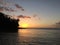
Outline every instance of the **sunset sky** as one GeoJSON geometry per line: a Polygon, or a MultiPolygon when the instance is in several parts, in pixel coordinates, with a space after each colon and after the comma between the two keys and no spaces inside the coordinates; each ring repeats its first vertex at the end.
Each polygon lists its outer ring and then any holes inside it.
{"type": "Polygon", "coordinates": [[[39,27],[37,28],[46,27],[55,27],[55,26],[60,28],[60,0],[0,0],[0,8],[0,12],[3,12],[9,15],[14,15],[19,16],[20,15],[29,16],[32,18],[20,18],[20,22],[19,23],[21,27],[24,27],[25,24],[25,27],[39,27]],[[2,7],[6,10],[3,10],[1,7],[2,7]],[[8,8],[9,10],[6,9],[8,8]],[[19,8],[19,6],[20,6],[20,7],[19,8]],[[9,8],[10,8],[11,9],[9,9],[9,8]]]}

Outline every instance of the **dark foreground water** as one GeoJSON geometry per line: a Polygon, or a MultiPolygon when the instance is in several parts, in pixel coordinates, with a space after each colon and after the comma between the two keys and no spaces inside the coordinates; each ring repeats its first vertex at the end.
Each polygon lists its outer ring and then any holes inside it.
{"type": "Polygon", "coordinates": [[[53,30],[39,29],[19,29],[18,32],[12,33],[5,33],[7,32],[4,33],[0,33],[0,45],[60,45],[60,30],[53,30]]]}

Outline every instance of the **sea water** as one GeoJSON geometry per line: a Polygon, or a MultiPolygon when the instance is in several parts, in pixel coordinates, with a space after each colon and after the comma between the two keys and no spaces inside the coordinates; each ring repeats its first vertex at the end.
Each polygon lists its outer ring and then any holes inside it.
{"type": "Polygon", "coordinates": [[[14,32],[9,33],[11,32],[7,33],[6,32],[0,33],[0,45],[60,45],[60,30],[56,30],[48,29],[18,29],[18,32],[12,33],[14,32]]]}

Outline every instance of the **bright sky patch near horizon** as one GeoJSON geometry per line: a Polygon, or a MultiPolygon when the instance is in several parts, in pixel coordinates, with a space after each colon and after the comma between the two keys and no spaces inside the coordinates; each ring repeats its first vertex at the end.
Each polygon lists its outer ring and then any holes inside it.
{"type": "MultiPolygon", "coordinates": [[[[20,20],[20,25],[21,23],[25,22],[26,24],[28,23],[30,26],[29,27],[50,27],[50,25],[56,25],[56,23],[60,23],[60,0],[0,0],[0,3],[2,1],[3,3],[7,3],[7,5],[4,6],[11,7],[11,8],[16,10],[15,6],[17,7],[17,5],[14,4],[18,4],[19,6],[22,6],[21,9],[24,9],[24,11],[21,11],[21,10],[17,9],[17,11],[16,12],[8,12],[8,11],[3,11],[5,13],[10,15],[17,15],[17,16],[22,14],[23,15],[31,16],[32,18],[31,19],[23,19],[23,18],[20,20]],[[34,15],[36,15],[36,17],[34,15]],[[39,18],[41,18],[39,19],[39,18]],[[15,5],[15,6],[14,5],[15,5]],[[23,7],[23,8],[22,7],[23,7]],[[34,17],[33,16],[34,16],[34,17]],[[35,17],[35,18],[34,18],[35,17]]],[[[14,10],[12,10],[12,11],[14,11],[14,10]]],[[[53,26],[51,26],[52,28],[53,26]]],[[[3,4],[1,3],[1,4],[3,4]]],[[[10,10],[11,11],[11,10],[10,10]]],[[[60,24],[59,25],[60,25],[60,24]]]]}

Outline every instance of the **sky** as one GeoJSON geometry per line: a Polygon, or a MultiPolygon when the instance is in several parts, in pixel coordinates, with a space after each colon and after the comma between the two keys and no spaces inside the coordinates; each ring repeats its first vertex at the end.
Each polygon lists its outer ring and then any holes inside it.
{"type": "Polygon", "coordinates": [[[27,24],[29,28],[30,27],[39,27],[37,28],[46,27],[57,27],[58,28],[59,27],[60,29],[60,0],[0,0],[0,11],[4,12],[5,13],[9,15],[14,15],[19,16],[20,15],[29,16],[32,18],[20,18],[20,23],[19,21],[20,26],[22,24],[27,24]],[[2,4],[5,10],[3,11],[3,9],[1,10],[1,8],[2,4]],[[8,9],[10,10],[7,10],[8,9]]]}

